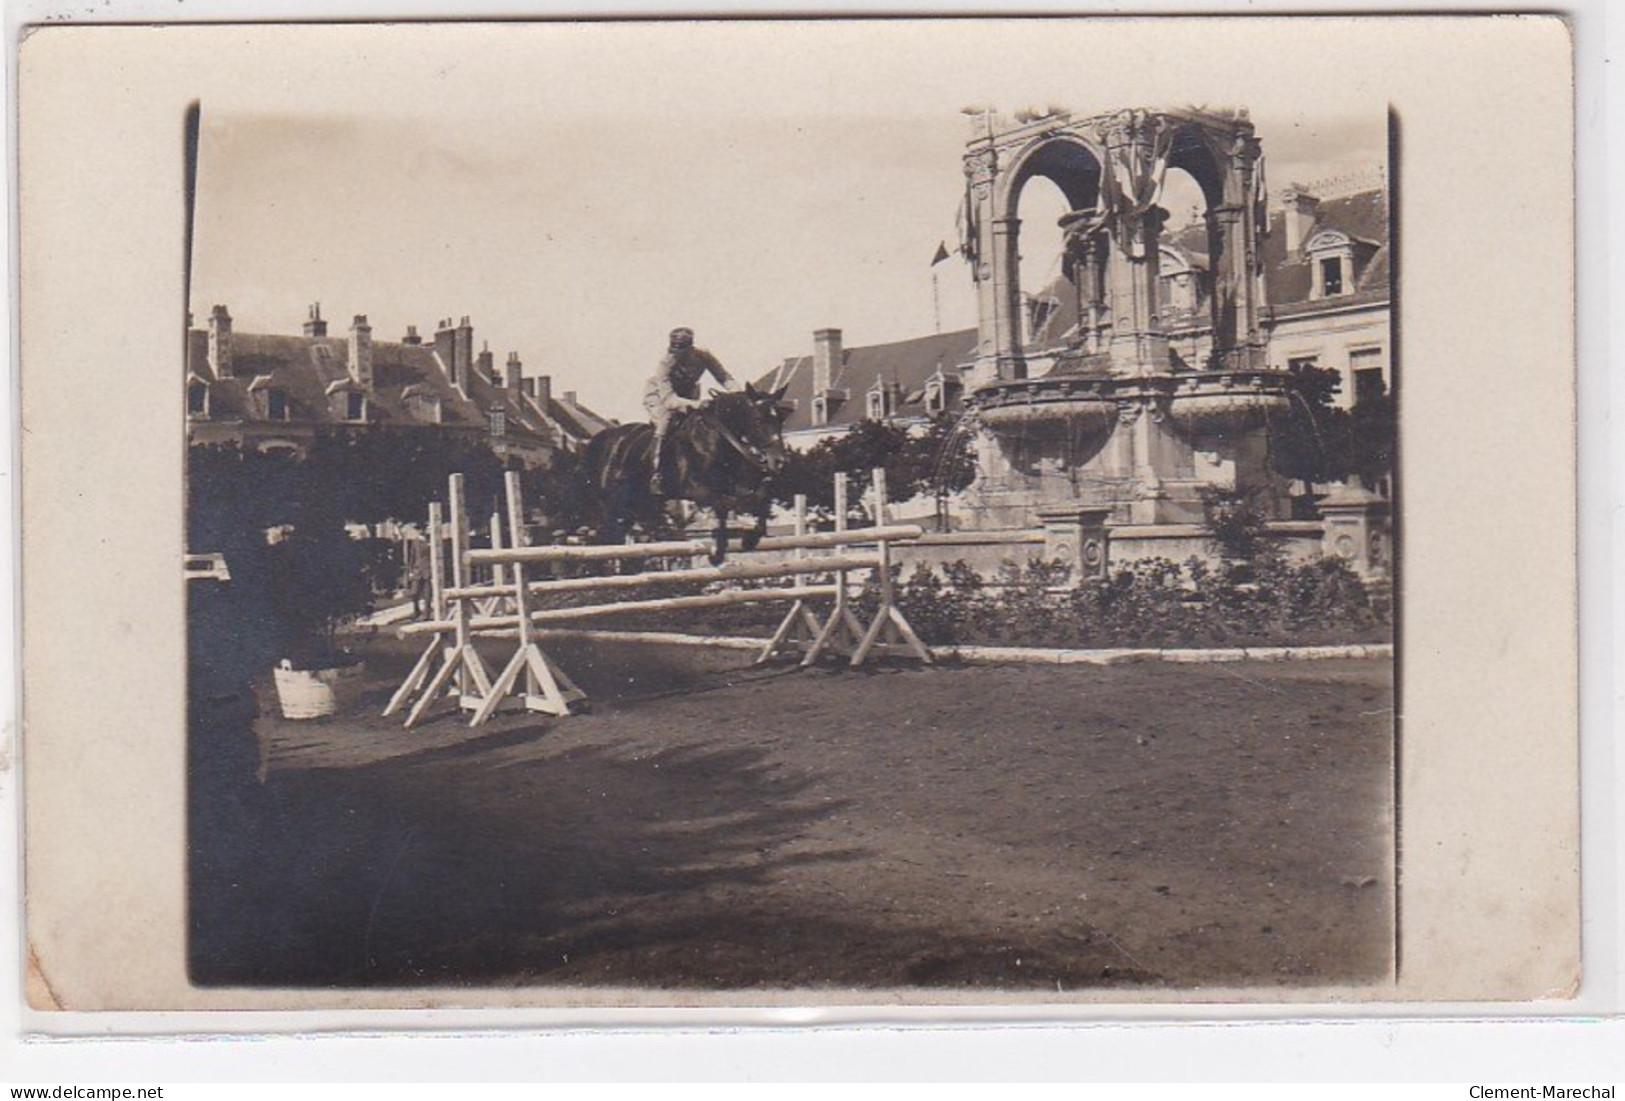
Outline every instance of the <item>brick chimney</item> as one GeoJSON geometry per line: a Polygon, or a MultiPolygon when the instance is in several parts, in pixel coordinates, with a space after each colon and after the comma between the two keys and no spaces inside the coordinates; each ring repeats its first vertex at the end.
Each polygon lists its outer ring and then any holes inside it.
{"type": "Polygon", "coordinates": [[[842,331],[838,328],[825,328],[814,331],[813,380],[812,393],[815,424],[827,423],[834,380],[843,362],[842,331]]]}
{"type": "Polygon", "coordinates": [[[405,336],[402,339],[402,344],[409,346],[421,346],[422,340],[415,325],[408,325],[405,336]]]}
{"type": "Polygon", "coordinates": [[[454,376],[466,396],[471,372],[474,368],[473,331],[468,317],[464,315],[455,330],[453,349],[454,363],[454,376]]]}
{"type": "Polygon", "coordinates": [[[484,342],[481,349],[476,358],[476,365],[478,372],[483,379],[494,383],[498,382],[494,370],[494,360],[488,346],[488,342],[484,342]]]}
{"type": "Polygon", "coordinates": [[[371,334],[372,330],[365,315],[355,315],[348,336],[348,366],[351,379],[364,388],[370,390],[373,385],[373,350],[371,334]]]}
{"type": "Polygon", "coordinates": [[[570,390],[562,392],[562,403],[569,406],[575,406],[577,396],[576,391],[570,390]]]}
{"type": "Polygon", "coordinates": [[[472,330],[466,326],[454,326],[450,319],[443,319],[439,322],[435,335],[434,350],[446,371],[451,382],[466,399],[468,393],[468,375],[472,365],[472,330]]]}
{"type": "Polygon", "coordinates": [[[232,321],[226,306],[217,304],[212,309],[208,323],[208,333],[207,356],[209,366],[216,379],[233,377],[233,356],[232,321]]]}
{"type": "Polygon", "coordinates": [[[551,382],[551,376],[545,374],[525,380],[533,385],[533,392],[537,403],[545,413],[552,399],[551,382]]]}
{"type": "Polygon", "coordinates": [[[516,351],[509,351],[505,365],[505,384],[508,389],[521,392],[523,379],[521,362],[516,351]]]}
{"type": "Polygon", "coordinates": [[[320,315],[320,303],[316,302],[309,307],[307,319],[303,325],[303,335],[308,338],[325,338],[327,334],[327,323],[320,315]]]}
{"type": "Polygon", "coordinates": [[[1301,256],[1303,247],[1312,233],[1318,215],[1319,199],[1309,193],[1300,185],[1293,184],[1283,194],[1285,243],[1288,254],[1294,257],[1301,256]]]}

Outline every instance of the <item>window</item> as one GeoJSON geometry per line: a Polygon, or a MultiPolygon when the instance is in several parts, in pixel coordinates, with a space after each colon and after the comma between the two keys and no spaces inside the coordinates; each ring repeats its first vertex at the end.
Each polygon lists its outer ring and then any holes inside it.
{"type": "Polygon", "coordinates": [[[1343,294],[1343,265],[1341,257],[1331,257],[1320,260],[1320,270],[1323,296],[1329,296],[1343,294]]]}
{"type": "Polygon", "coordinates": [[[943,412],[945,408],[945,403],[943,399],[943,385],[940,380],[934,379],[927,384],[924,400],[927,412],[933,415],[943,412]]]}
{"type": "Polygon", "coordinates": [[[867,396],[868,415],[871,420],[883,420],[886,415],[884,392],[879,390],[871,390],[867,396]]]}
{"type": "Polygon", "coordinates": [[[1381,398],[1386,391],[1383,348],[1378,347],[1352,350],[1349,356],[1354,404],[1358,405],[1381,398]]]}
{"type": "Polygon", "coordinates": [[[1380,367],[1354,370],[1354,402],[1356,406],[1380,399],[1385,394],[1385,387],[1380,367]]]}
{"type": "Polygon", "coordinates": [[[365,395],[358,391],[347,391],[345,397],[345,419],[351,421],[364,421],[366,417],[366,402],[365,395]]]}
{"type": "Polygon", "coordinates": [[[187,391],[187,405],[189,416],[202,417],[207,415],[208,407],[208,386],[201,382],[196,382],[189,385],[187,391]]]}
{"type": "Polygon", "coordinates": [[[1318,355],[1304,355],[1288,358],[1287,367],[1289,372],[1300,372],[1318,367],[1318,355]]]}
{"type": "Polygon", "coordinates": [[[821,426],[828,423],[828,406],[827,399],[823,396],[816,396],[813,400],[813,424],[821,426]]]}
{"type": "Polygon", "coordinates": [[[436,424],[441,422],[442,406],[437,395],[409,388],[403,394],[406,400],[409,412],[416,419],[425,423],[436,424]]]}
{"type": "Polygon", "coordinates": [[[499,407],[493,407],[489,412],[489,424],[490,434],[494,437],[505,437],[506,424],[505,411],[499,407]]]}
{"type": "Polygon", "coordinates": [[[289,419],[289,409],[286,391],[278,388],[267,389],[266,406],[268,419],[274,421],[285,421],[289,419]]]}

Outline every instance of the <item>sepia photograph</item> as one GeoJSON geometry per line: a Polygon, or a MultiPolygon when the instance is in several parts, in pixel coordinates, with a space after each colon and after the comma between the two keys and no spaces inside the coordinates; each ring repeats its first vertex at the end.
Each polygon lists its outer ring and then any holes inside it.
{"type": "Polygon", "coordinates": [[[569,1013],[775,1007],[1087,1014],[1431,1003],[1559,1005],[1580,995],[1570,68],[1562,25],[1542,19],[1002,19],[976,18],[41,27],[25,41],[19,73],[28,992],[34,1010],[534,1010],[569,1013]],[[1439,75],[1424,30],[1469,59],[1439,75]]]}
{"type": "Polygon", "coordinates": [[[763,105],[720,57],[706,85],[634,72],[703,29],[578,28],[488,61],[491,96],[421,112],[360,96],[297,112],[201,100],[188,120],[193,183],[185,382],[188,645],[188,953],[194,983],[287,986],[492,984],[716,990],[856,988],[1068,993],[1383,984],[1394,972],[1394,545],[1396,376],[1389,107],[1383,100],[1144,104],[1082,81],[1028,106],[846,88],[844,67],[763,105]]]}

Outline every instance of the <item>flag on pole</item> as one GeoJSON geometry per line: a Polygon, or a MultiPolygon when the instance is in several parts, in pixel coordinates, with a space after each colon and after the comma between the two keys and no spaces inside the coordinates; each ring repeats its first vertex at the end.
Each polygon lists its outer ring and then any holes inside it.
{"type": "Polygon", "coordinates": [[[939,246],[930,265],[933,267],[940,263],[949,259],[950,255],[947,249],[945,242],[939,242],[939,246]]]}

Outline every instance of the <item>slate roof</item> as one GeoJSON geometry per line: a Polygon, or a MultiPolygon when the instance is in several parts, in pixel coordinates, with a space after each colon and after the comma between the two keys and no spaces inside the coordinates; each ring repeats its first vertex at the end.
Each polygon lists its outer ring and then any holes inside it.
{"type": "MultiPolygon", "coordinates": [[[[830,413],[826,427],[839,430],[867,417],[867,396],[878,376],[900,399],[893,404],[892,416],[927,416],[924,401],[926,384],[939,367],[949,382],[949,409],[957,408],[959,365],[974,358],[978,337],[977,329],[972,328],[884,344],[843,349],[842,364],[832,373],[831,388],[845,393],[845,398],[830,413]]],[[[758,387],[775,389],[787,385],[786,399],[796,406],[784,425],[787,432],[812,428],[813,355],[809,355],[788,358],[755,382],[758,387]]]]}
{"type": "MultiPolygon", "coordinates": [[[[501,384],[502,364],[495,364],[496,378],[487,377],[476,364],[470,366],[466,396],[453,385],[449,370],[431,346],[372,341],[373,385],[368,391],[368,425],[434,427],[413,414],[406,391],[439,397],[441,428],[487,433],[490,409],[501,407],[505,414],[505,431],[511,443],[549,448],[575,446],[610,423],[584,407],[552,397],[543,409],[535,397],[501,384]]],[[[287,425],[303,427],[350,423],[335,415],[329,397],[330,388],[349,379],[349,353],[347,337],[318,337],[232,332],[232,375],[215,380],[207,362],[207,331],[195,329],[188,333],[188,372],[209,381],[209,423],[231,422],[275,424],[262,414],[251,392],[255,385],[283,390],[288,402],[287,425]]]]}
{"type": "Polygon", "coordinates": [[[1336,230],[1369,247],[1355,250],[1354,292],[1328,300],[1311,300],[1310,295],[1313,273],[1308,257],[1288,254],[1284,211],[1275,210],[1270,213],[1269,233],[1264,243],[1264,261],[1269,303],[1277,314],[1292,315],[1327,307],[1386,300],[1389,290],[1389,219],[1386,192],[1380,188],[1320,201],[1314,223],[1303,236],[1304,243],[1323,230],[1336,230]]]}

